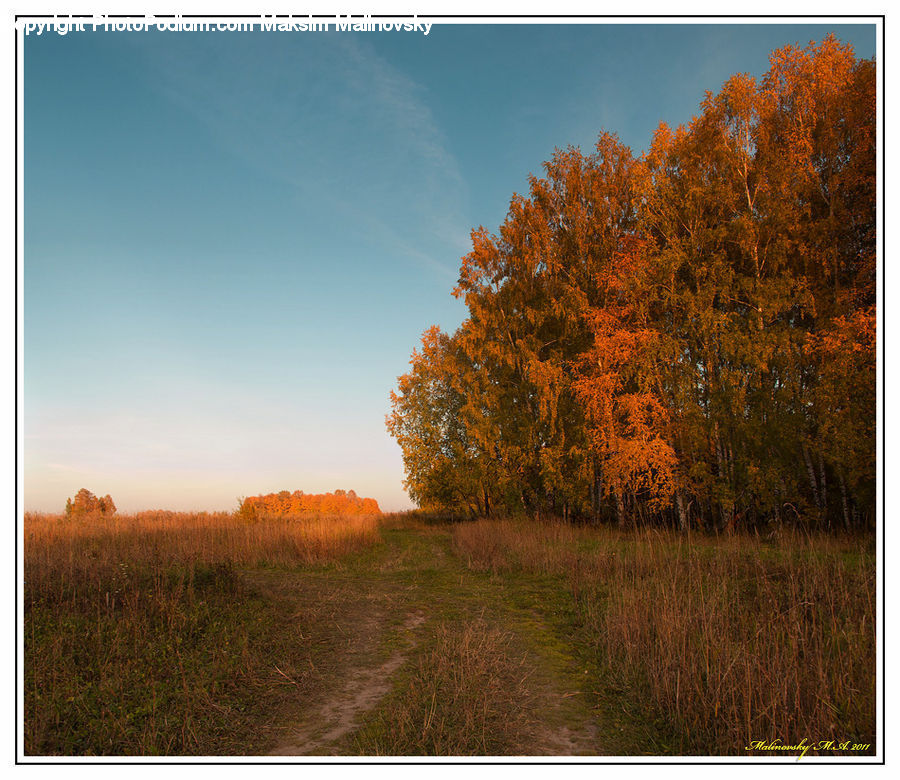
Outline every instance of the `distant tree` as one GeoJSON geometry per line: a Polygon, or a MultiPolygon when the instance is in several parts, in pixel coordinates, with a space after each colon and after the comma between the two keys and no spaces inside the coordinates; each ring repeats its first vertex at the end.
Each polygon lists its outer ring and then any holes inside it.
{"type": "Polygon", "coordinates": [[[238,508],[236,511],[236,516],[241,519],[246,520],[254,520],[257,516],[258,506],[252,499],[255,497],[245,498],[242,497],[238,499],[238,508]]]}
{"type": "Polygon", "coordinates": [[[99,511],[105,515],[111,515],[117,512],[115,504],[111,496],[108,494],[98,500],[99,511]]]}
{"type": "Polygon", "coordinates": [[[65,512],[68,517],[77,517],[92,514],[97,514],[108,516],[115,514],[117,510],[114,502],[109,494],[99,499],[90,491],[82,487],[76,494],[74,498],[67,499],[65,512]]]}
{"type": "Polygon", "coordinates": [[[292,492],[285,490],[281,492],[247,497],[239,500],[239,506],[236,515],[241,518],[251,520],[261,517],[284,517],[323,514],[333,515],[381,514],[375,499],[361,498],[353,491],[337,490],[333,493],[319,494],[306,494],[299,490],[292,492]]]}

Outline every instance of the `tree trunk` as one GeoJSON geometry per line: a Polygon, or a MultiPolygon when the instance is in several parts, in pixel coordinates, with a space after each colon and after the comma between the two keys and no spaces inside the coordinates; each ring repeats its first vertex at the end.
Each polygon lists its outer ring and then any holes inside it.
{"type": "MultiPolygon", "coordinates": [[[[717,462],[717,470],[719,479],[731,486],[731,481],[728,472],[725,456],[725,452],[721,440],[718,423],[717,421],[714,426],[714,438],[715,451],[717,462]]],[[[729,506],[724,502],[720,502],[720,516],[722,529],[726,529],[731,530],[733,525],[733,513],[734,509],[733,504],[729,506]]]]}
{"type": "Polygon", "coordinates": [[[716,421],[714,430],[715,434],[715,451],[717,462],[718,476],[721,478],[726,478],[727,476],[725,469],[723,453],[719,433],[718,423],[716,421]]]}
{"type": "Polygon", "coordinates": [[[815,473],[809,451],[805,442],[802,446],[802,451],[807,471],[809,482],[817,509],[821,511],[821,505],[815,473]]]}
{"type": "Polygon", "coordinates": [[[620,529],[625,529],[625,511],[623,498],[621,489],[617,488],[615,491],[615,496],[617,515],[617,524],[620,529]]]}
{"type": "Polygon", "coordinates": [[[679,530],[683,532],[688,530],[688,524],[687,517],[682,496],[680,491],[676,491],[675,496],[678,516],[679,530]]]}
{"type": "Polygon", "coordinates": [[[595,525],[599,524],[602,501],[602,468],[595,456],[593,464],[593,482],[591,494],[592,510],[593,521],[595,525]]]}
{"type": "Polygon", "coordinates": [[[845,530],[850,531],[850,515],[845,481],[843,473],[843,469],[839,469],[838,471],[843,513],[844,523],[845,530]]]}
{"type": "Polygon", "coordinates": [[[820,477],[820,491],[822,506],[822,511],[823,517],[829,529],[830,529],[831,525],[828,515],[827,492],[827,488],[826,475],[823,455],[820,449],[818,456],[818,461],[820,477]]]}

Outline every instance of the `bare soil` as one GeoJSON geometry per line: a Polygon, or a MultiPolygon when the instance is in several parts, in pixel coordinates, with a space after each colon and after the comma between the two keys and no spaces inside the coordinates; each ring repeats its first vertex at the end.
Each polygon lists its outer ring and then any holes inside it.
{"type": "MultiPolygon", "coordinates": [[[[343,674],[345,681],[341,687],[322,690],[318,700],[310,703],[309,710],[288,737],[272,751],[271,755],[308,755],[327,748],[361,726],[361,717],[372,711],[392,688],[393,676],[407,660],[408,649],[399,649],[378,666],[371,666],[370,648],[351,648],[346,656],[343,674]]],[[[409,615],[403,625],[403,641],[412,647],[415,643],[415,631],[424,621],[424,615],[418,612],[409,615]]],[[[361,638],[371,638],[372,625],[361,638]]]]}

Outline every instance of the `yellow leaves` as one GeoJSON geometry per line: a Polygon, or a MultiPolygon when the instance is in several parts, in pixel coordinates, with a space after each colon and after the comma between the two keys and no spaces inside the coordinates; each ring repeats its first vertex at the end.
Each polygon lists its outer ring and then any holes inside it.
{"type": "Polygon", "coordinates": [[[72,517],[98,514],[108,516],[115,514],[117,510],[114,502],[109,493],[100,499],[87,489],[83,488],[78,491],[73,499],[67,499],[66,508],[66,515],[72,517]]]}
{"type": "Polygon", "coordinates": [[[602,459],[606,492],[626,489],[647,499],[654,508],[669,502],[675,489],[675,473],[677,457],[673,448],[663,437],[669,426],[669,413],[657,396],[640,388],[652,383],[652,378],[642,378],[646,374],[652,375],[655,370],[654,361],[647,359],[657,343],[657,333],[651,329],[633,326],[629,320],[630,307],[617,310],[608,308],[589,311],[588,315],[594,337],[593,344],[577,363],[574,389],[585,413],[589,438],[596,453],[602,459]]]}
{"type": "Polygon", "coordinates": [[[604,461],[604,470],[609,480],[608,490],[615,485],[628,490],[648,502],[651,508],[658,509],[663,508],[669,504],[676,488],[675,473],[678,461],[674,448],[657,435],[653,434],[647,438],[615,437],[611,443],[612,447],[604,461]]]}
{"type": "Polygon", "coordinates": [[[348,491],[338,490],[333,493],[315,494],[306,494],[299,490],[292,493],[288,491],[247,497],[242,501],[239,513],[241,517],[250,518],[265,516],[280,517],[310,515],[360,515],[379,514],[380,510],[376,501],[370,498],[359,498],[353,490],[348,491]]]}
{"type": "Polygon", "coordinates": [[[663,437],[669,426],[669,413],[658,398],[651,394],[625,391],[626,383],[621,380],[621,375],[601,374],[580,377],[575,384],[576,393],[584,405],[588,430],[595,452],[601,457],[607,479],[606,490],[626,488],[637,495],[642,495],[656,506],[669,501],[675,488],[675,472],[678,462],[674,448],[663,437]]]}
{"type": "Polygon", "coordinates": [[[852,352],[860,352],[869,357],[874,368],[876,333],[876,314],[874,305],[865,310],[854,312],[852,314],[835,318],[828,329],[807,336],[806,349],[808,354],[827,360],[833,360],[852,352]]]}
{"type": "Polygon", "coordinates": [[[529,194],[512,196],[506,220],[495,235],[482,228],[472,231],[472,250],[463,258],[455,296],[465,298],[469,316],[452,337],[430,328],[398,384],[386,424],[402,448],[411,490],[430,503],[448,500],[494,489],[513,511],[542,502],[596,505],[600,484],[628,506],[663,507],[677,486],[686,501],[731,518],[739,500],[755,519],[774,511],[808,480],[795,464],[797,442],[833,436],[835,445],[816,444],[827,453],[821,479],[833,485],[837,466],[864,462],[862,450],[873,449],[865,422],[874,368],[874,309],[867,311],[875,292],[874,68],[830,37],[818,45],[776,52],[762,82],[740,73],[707,98],[688,127],[659,126],[647,155],[638,161],[612,134],[603,133],[591,155],[572,147],[556,151],[540,176],[529,177],[529,194]]]}

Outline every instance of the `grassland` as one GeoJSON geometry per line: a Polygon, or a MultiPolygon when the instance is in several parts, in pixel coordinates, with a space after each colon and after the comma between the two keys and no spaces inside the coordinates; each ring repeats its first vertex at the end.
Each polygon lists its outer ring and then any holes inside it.
{"type": "Polygon", "coordinates": [[[846,740],[875,747],[875,581],[872,542],[861,538],[721,538],[489,520],[456,524],[409,517],[239,521],[227,515],[152,513],[106,520],[67,521],[49,516],[26,516],[25,675],[25,740],[29,755],[533,755],[744,755],[751,740],[846,740]]]}
{"type": "Polygon", "coordinates": [[[571,526],[482,521],[455,528],[454,545],[469,566],[500,576],[510,573],[543,574],[564,578],[575,606],[579,633],[606,667],[606,679],[647,714],[665,723],[675,739],[667,746],[682,754],[747,755],[744,746],[780,738],[783,744],[828,742],[875,746],[875,562],[870,540],[787,534],[764,541],[746,537],[714,538],[654,530],[631,533],[578,529],[571,526]]]}
{"type": "MultiPolygon", "coordinates": [[[[25,519],[25,746],[28,754],[99,755],[224,754],[254,751],[260,743],[259,723],[286,693],[283,667],[307,664],[311,651],[293,617],[294,599],[284,601],[249,586],[243,570],[324,566],[352,552],[377,542],[376,518],[312,518],[290,522],[282,519],[240,523],[227,514],[186,514],[150,512],[111,519],[95,516],[70,521],[62,516],[28,515],[25,519]]],[[[327,650],[326,636],[313,650],[327,650]]]]}

